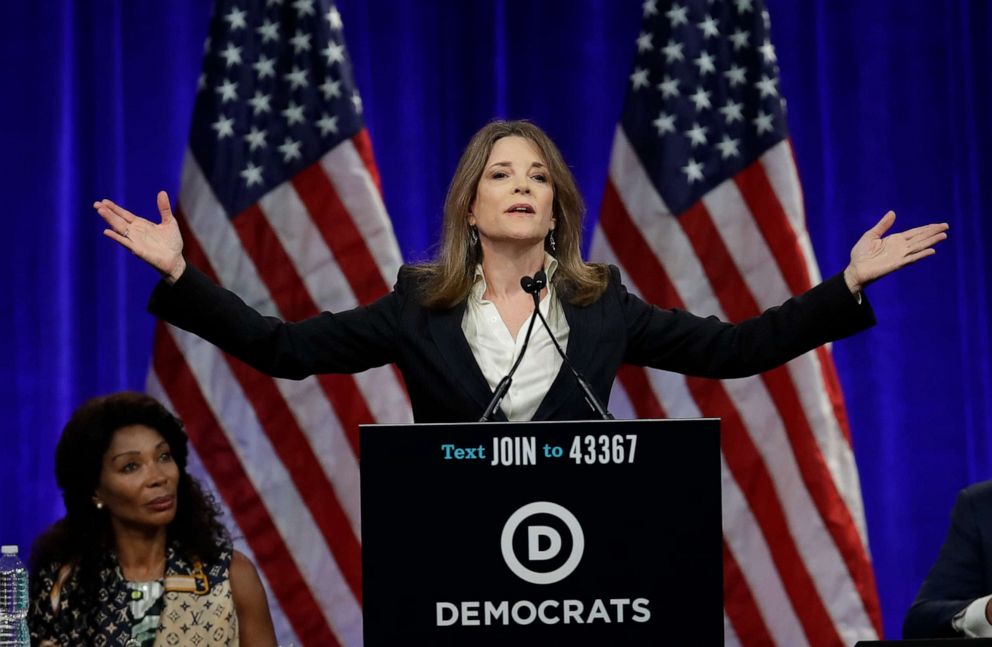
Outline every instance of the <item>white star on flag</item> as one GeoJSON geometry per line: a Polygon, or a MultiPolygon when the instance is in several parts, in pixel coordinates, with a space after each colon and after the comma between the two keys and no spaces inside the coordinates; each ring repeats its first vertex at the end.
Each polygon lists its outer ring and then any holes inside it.
{"type": "Polygon", "coordinates": [[[729,37],[734,47],[735,52],[748,45],[749,32],[739,29],[738,29],[729,37]]]}
{"type": "Polygon", "coordinates": [[[737,85],[745,83],[745,68],[735,65],[734,65],[723,73],[729,80],[731,87],[736,87],[737,85]]]}
{"type": "Polygon", "coordinates": [[[766,74],[760,81],[755,84],[760,91],[760,95],[763,99],[768,96],[773,96],[777,95],[777,90],[775,86],[776,82],[776,78],[769,78],[766,74]]]}
{"type": "Polygon", "coordinates": [[[245,169],[240,172],[240,176],[244,178],[248,187],[252,186],[256,184],[260,184],[263,182],[262,173],[262,168],[249,162],[245,169]]]}
{"type": "Polygon", "coordinates": [[[225,49],[218,54],[225,59],[226,65],[228,67],[242,62],[241,55],[242,48],[236,47],[233,43],[229,43],[225,49]]]}
{"type": "Polygon", "coordinates": [[[295,159],[299,159],[301,156],[300,148],[301,142],[290,139],[292,138],[287,137],[282,144],[277,147],[283,156],[283,162],[287,163],[295,159]]]}
{"type": "Polygon", "coordinates": [[[700,75],[706,75],[704,74],[715,72],[714,57],[706,51],[701,52],[700,56],[694,59],[694,63],[698,66],[700,75]]]}
{"type": "Polygon", "coordinates": [[[765,62],[770,64],[777,62],[777,57],[773,46],[770,41],[766,39],[763,44],[759,49],[759,50],[764,58],[765,62]]]}
{"type": "Polygon", "coordinates": [[[698,24],[699,28],[703,31],[704,38],[719,37],[719,31],[717,25],[718,21],[711,16],[707,16],[706,19],[698,24]]]}
{"type": "Polygon", "coordinates": [[[707,128],[699,125],[698,123],[694,123],[692,128],[685,133],[689,138],[693,146],[693,147],[707,144],[706,134],[707,128]]]}
{"type": "Polygon", "coordinates": [[[723,114],[726,122],[728,125],[738,121],[743,121],[742,107],[743,108],[742,104],[734,102],[733,100],[729,100],[725,106],[718,109],[723,114]]]}
{"type": "Polygon", "coordinates": [[[337,117],[328,116],[325,112],[316,123],[321,132],[322,137],[331,133],[336,133],[338,129],[337,126],[337,117]]]}
{"type": "Polygon", "coordinates": [[[633,88],[636,90],[647,86],[649,82],[648,77],[648,70],[638,68],[631,74],[630,79],[633,84],[633,88]]]}
{"type": "Polygon", "coordinates": [[[690,184],[694,182],[703,180],[702,164],[693,159],[689,159],[688,163],[682,167],[682,171],[686,174],[687,180],[690,184]]]}
{"type": "Polygon", "coordinates": [[[325,57],[326,57],[328,65],[330,65],[336,62],[341,64],[344,60],[344,46],[331,42],[330,42],[322,52],[325,57]]]}
{"type": "Polygon", "coordinates": [[[233,136],[233,124],[234,120],[232,118],[228,118],[221,115],[216,122],[212,123],[212,128],[217,131],[219,140],[229,136],[233,136]]]}
{"type": "Polygon", "coordinates": [[[298,30],[290,40],[292,46],[295,54],[299,54],[306,51],[309,51],[311,47],[310,42],[312,36],[309,33],[298,30]]]}
{"type": "Polygon", "coordinates": [[[238,83],[228,79],[217,88],[217,92],[221,95],[222,103],[226,103],[237,99],[237,93],[236,91],[238,83]]]}
{"type": "Polygon", "coordinates": [[[648,51],[652,49],[652,34],[648,33],[641,33],[637,40],[637,46],[639,52],[643,52],[648,51]]]}
{"type": "Polygon", "coordinates": [[[263,55],[253,65],[260,80],[269,77],[274,77],[275,74],[274,59],[268,58],[263,55]]]}
{"type": "Polygon", "coordinates": [[[660,136],[666,133],[675,132],[675,116],[663,112],[651,123],[656,127],[659,136],[660,136]]]}
{"type": "Polygon", "coordinates": [[[340,87],[340,82],[332,79],[326,79],[319,87],[326,100],[330,100],[332,98],[341,96],[340,87]]]}
{"type": "Polygon", "coordinates": [[[244,136],[244,140],[249,143],[249,150],[253,151],[259,148],[264,148],[265,146],[266,131],[253,126],[250,132],[244,136]]]}
{"type": "Polygon", "coordinates": [[[682,51],[683,47],[683,43],[670,40],[662,50],[668,63],[684,60],[684,57],[682,51]]]}
{"type": "Polygon", "coordinates": [[[721,141],[716,144],[721,152],[723,160],[738,156],[740,154],[738,148],[739,143],[738,140],[730,138],[728,135],[724,135],[721,141]]]}
{"type": "Polygon", "coordinates": [[[246,20],[245,22],[246,11],[235,8],[233,8],[225,17],[225,19],[228,23],[229,27],[232,31],[246,27],[246,20]]]}
{"type": "Polygon", "coordinates": [[[315,14],[313,3],[313,0],[294,0],[293,6],[299,17],[315,14]]]}
{"type": "Polygon", "coordinates": [[[327,13],[326,18],[331,29],[337,31],[341,30],[342,24],[341,18],[336,6],[332,6],[327,13]]]}
{"type": "Polygon", "coordinates": [[[256,29],[256,31],[262,38],[262,42],[265,43],[278,40],[279,36],[278,31],[278,24],[267,19],[263,24],[256,29]]]}
{"type": "Polygon", "coordinates": [[[669,19],[673,29],[681,24],[688,24],[687,7],[674,4],[665,14],[669,19]]]}
{"type": "Polygon", "coordinates": [[[679,95],[678,87],[679,83],[679,79],[674,79],[668,76],[666,76],[663,81],[656,86],[662,93],[664,98],[668,98],[679,95]]]}
{"type": "Polygon", "coordinates": [[[256,90],[254,96],[247,101],[252,106],[253,115],[257,117],[261,114],[270,112],[271,110],[270,102],[271,96],[256,90]]]}
{"type": "Polygon", "coordinates": [[[701,85],[694,94],[688,98],[693,102],[697,111],[700,111],[704,109],[708,109],[711,107],[710,96],[710,92],[704,90],[701,85]]]}
{"type": "Polygon", "coordinates": [[[753,121],[759,135],[773,130],[772,119],[773,121],[773,116],[760,111],[757,117],[753,121]]]}
{"type": "Polygon", "coordinates": [[[286,119],[288,124],[291,125],[298,123],[303,123],[305,119],[303,113],[304,107],[291,101],[286,109],[280,112],[286,119]]]}
{"type": "Polygon", "coordinates": [[[297,89],[307,85],[306,74],[306,70],[294,66],[291,72],[286,75],[285,79],[290,83],[291,89],[297,89]]]}

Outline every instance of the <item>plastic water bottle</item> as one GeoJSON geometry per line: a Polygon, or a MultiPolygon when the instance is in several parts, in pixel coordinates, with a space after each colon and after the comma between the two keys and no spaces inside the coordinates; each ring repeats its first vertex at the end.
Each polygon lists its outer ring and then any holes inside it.
{"type": "Polygon", "coordinates": [[[28,597],[28,572],[18,556],[18,547],[14,545],[4,545],[0,551],[0,647],[30,647],[30,635],[27,623],[28,597]]]}

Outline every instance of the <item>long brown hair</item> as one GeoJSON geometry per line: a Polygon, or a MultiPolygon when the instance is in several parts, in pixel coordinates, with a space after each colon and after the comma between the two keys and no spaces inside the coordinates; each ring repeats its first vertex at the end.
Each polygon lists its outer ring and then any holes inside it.
{"type": "Polygon", "coordinates": [[[434,261],[416,265],[411,268],[421,287],[422,303],[429,308],[445,309],[453,307],[466,299],[471,290],[476,266],[482,259],[481,245],[470,241],[468,215],[476,196],[477,187],[495,142],[505,137],[514,136],[525,138],[537,146],[546,164],[554,191],[552,213],[555,223],[556,257],[559,265],[552,279],[561,298],[575,305],[589,305],[602,294],[608,282],[608,270],[606,265],[585,263],[581,258],[580,245],[585,206],[573,176],[556,145],[538,126],[526,120],[508,121],[496,120],[486,125],[473,136],[464,150],[448,189],[444,205],[443,231],[439,251],[434,261]]]}

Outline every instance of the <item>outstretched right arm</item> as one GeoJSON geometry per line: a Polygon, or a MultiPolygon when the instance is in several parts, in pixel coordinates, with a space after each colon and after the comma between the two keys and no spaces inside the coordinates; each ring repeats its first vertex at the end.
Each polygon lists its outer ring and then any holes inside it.
{"type": "Polygon", "coordinates": [[[325,312],[298,323],[291,323],[259,313],[233,293],[216,284],[184,260],[182,236],[165,192],[159,192],[157,200],[162,222],[157,224],[134,214],[109,200],[98,201],[93,206],[109,227],[103,233],[161,272],[163,279],[153,293],[148,309],[157,317],[204,339],[269,375],[297,379],[318,373],[354,373],[396,361],[398,304],[401,300],[396,290],[369,305],[338,313],[325,312]]]}

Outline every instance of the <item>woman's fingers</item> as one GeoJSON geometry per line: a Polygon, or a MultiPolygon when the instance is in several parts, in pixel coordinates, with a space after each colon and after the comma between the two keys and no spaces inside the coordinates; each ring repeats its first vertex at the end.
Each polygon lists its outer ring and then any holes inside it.
{"type": "Polygon", "coordinates": [[[133,253],[134,253],[133,242],[127,237],[120,234],[112,229],[106,229],[102,231],[105,236],[119,243],[133,253]]]}
{"type": "Polygon", "coordinates": [[[94,203],[94,207],[99,214],[113,231],[126,237],[132,224],[140,220],[137,216],[127,210],[120,207],[109,200],[102,200],[94,203]]]}
{"type": "Polygon", "coordinates": [[[924,226],[903,232],[902,237],[907,253],[914,253],[924,249],[930,248],[948,237],[947,232],[948,226],[944,223],[924,226]]]}
{"type": "Polygon", "coordinates": [[[171,209],[171,205],[167,193],[164,191],[159,191],[156,198],[157,204],[160,214],[162,223],[164,224],[169,220],[173,218],[173,214],[171,209]]]}
{"type": "Polygon", "coordinates": [[[936,250],[932,248],[928,248],[908,255],[905,260],[904,266],[914,263],[921,259],[935,254],[936,250]]]}
{"type": "Polygon", "coordinates": [[[927,237],[947,231],[949,227],[947,223],[938,223],[934,224],[930,224],[914,228],[906,231],[901,234],[906,240],[911,240],[920,237],[927,237]]]}
{"type": "Polygon", "coordinates": [[[932,235],[926,238],[920,238],[910,242],[906,250],[910,253],[915,253],[921,250],[930,249],[938,243],[947,238],[947,234],[940,232],[932,235]]]}
{"type": "Polygon", "coordinates": [[[896,215],[893,211],[889,211],[872,227],[870,231],[880,237],[882,237],[891,227],[895,223],[896,215]]]}
{"type": "Polygon", "coordinates": [[[139,217],[108,199],[103,199],[95,204],[98,208],[102,207],[123,220],[129,223],[139,217]]]}
{"type": "Polygon", "coordinates": [[[125,220],[107,208],[97,203],[95,207],[98,214],[112,230],[118,233],[126,233],[129,223],[125,220]]]}

